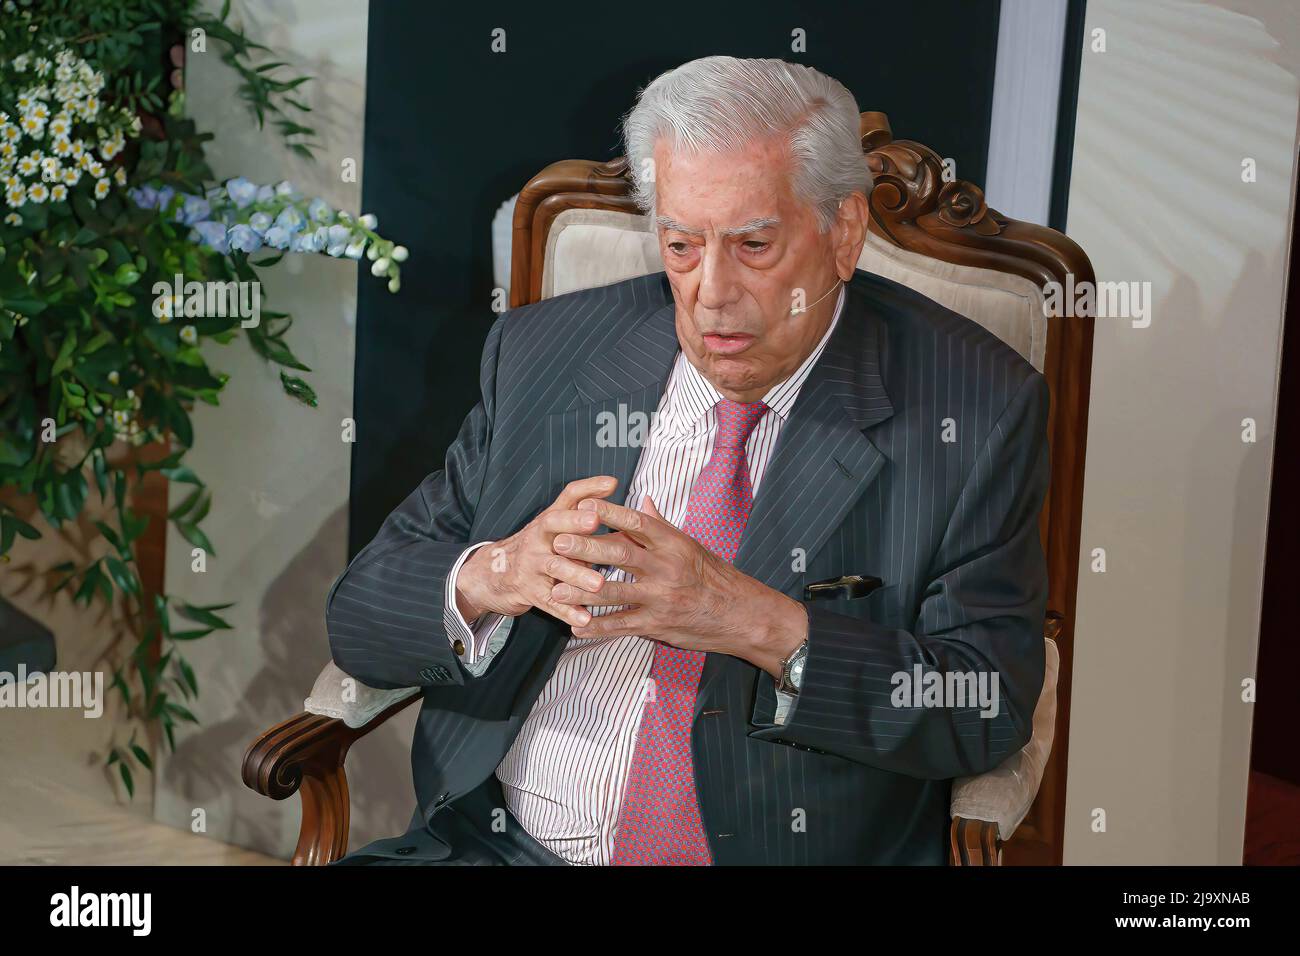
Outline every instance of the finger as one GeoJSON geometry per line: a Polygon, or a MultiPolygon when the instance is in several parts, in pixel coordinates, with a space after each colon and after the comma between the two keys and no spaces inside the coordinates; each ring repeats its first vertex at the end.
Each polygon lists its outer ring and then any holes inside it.
{"type": "Polygon", "coordinates": [[[574,508],[579,501],[589,498],[602,499],[613,493],[618,484],[617,478],[610,476],[595,476],[576,480],[566,485],[549,510],[566,510],[574,508]]]}
{"type": "Polygon", "coordinates": [[[542,610],[563,621],[574,628],[580,628],[590,623],[592,618],[590,612],[582,607],[578,607],[548,600],[542,610]]]}
{"type": "Polygon", "coordinates": [[[594,510],[600,518],[602,523],[613,529],[624,532],[636,542],[647,548],[665,544],[669,537],[668,532],[676,530],[661,518],[598,499],[588,498],[579,502],[577,510],[594,510]]]}
{"type": "Polygon", "coordinates": [[[554,539],[553,548],[560,555],[595,565],[610,565],[632,570],[639,562],[639,555],[645,555],[644,551],[634,546],[630,539],[622,535],[597,535],[589,536],[569,534],[560,534],[554,539]]]}
{"type": "Polygon", "coordinates": [[[547,533],[556,534],[566,532],[577,534],[592,534],[599,526],[599,518],[593,512],[568,509],[552,510],[543,513],[539,522],[540,528],[547,533]]]}
{"type": "Polygon", "coordinates": [[[558,555],[551,554],[542,564],[542,574],[551,579],[543,582],[544,586],[551,587],[556,582],[565,582],[580,588],[589,593],[595,593],[601,591],[606,583],[603,575],[587,566],[558,555]]]}
{"type": "Polygon", "coordinates": [[[657,519],[664,520],[657,508],[651,497],[647,493],[639,509],[657,519]]]}
{"type": "Polygon", "coordinates": [[[588,624],[573,627],[573,636],[580,638],[592,638],[634,635],[644,635],[650,626],[650,616],[639,608],[600,616],[593,616],[588,624]]]}
{"type": "Polygon", "coordinates": [[[584,608],[560,603],[550,599],[550,587],[539,583],[534,587],[529,589],[527,600],[534,607],[557,618],[574,627],[580,627],[590,623],[591,617],[590,612],[584,608]]]}
{"type": "Polygon", "coordinates": [[[560,603],[590,607],[630,605],[639,605],[646,600],[644,586],[634,582],[604,581],[603,586],[595,593],[569,583],[556,583],[551,590],[551,599],[560,603]]]}

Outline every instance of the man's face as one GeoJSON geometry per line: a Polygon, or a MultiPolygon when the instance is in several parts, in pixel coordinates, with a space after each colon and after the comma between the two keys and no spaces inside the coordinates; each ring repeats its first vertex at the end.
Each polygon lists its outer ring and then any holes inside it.
{"type": "Polygon", "coordinates": [[[669,149],[662,139],[655,148],[656,210],[660,249],[676,303],[676,332],[686,356],[725,397],[744,402],[759,400],[774,385],[786,379],[811,352],[828,328],[838,296],[830,295],[808,311],[791,317],[794,305],[811,305],[841,278],[850,279],[865,230],[865,199],[856,193],[842,204],[839,220],[827,233],[819,233],[813,209],[794,195],[786,151],[776,139],[755,141],[739,152],[690,154],[669,149]]]}

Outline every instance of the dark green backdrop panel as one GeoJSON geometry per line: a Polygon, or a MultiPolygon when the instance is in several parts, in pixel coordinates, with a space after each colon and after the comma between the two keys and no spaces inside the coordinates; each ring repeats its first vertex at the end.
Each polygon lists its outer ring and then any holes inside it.
{"type": "Polygon", "coordinates": [[[616,126],[640,87],[671,66],[707,54],[782,57],[814,66],[845,82],[863,108],[887,111],[896,136],[919,140],[956,161],[962,178],[984,181],[998,25],[998,0],[797,4],[764,0],[743,3],[469,4],[457,8],[413,0],[371,0],[369,27],[363,187],[364,209],[379,215],[383,234],[411,248],[400,293],[391,295],[366,274],[359,281],[355,399],[358,441],[353,447],[349,542],[351,555],[369,541],[387,513],[440,463],[476,396],[480,350],[493,316],[490,224],[495,210],[544,165],[561,158],[609,159],[620,154],[616,126]],[[807,53],[791,53],[791,34],[798,27],[806,32],[807,53]],[[505,29],[506,53],[491,52],[494,29],[505,29]]]}

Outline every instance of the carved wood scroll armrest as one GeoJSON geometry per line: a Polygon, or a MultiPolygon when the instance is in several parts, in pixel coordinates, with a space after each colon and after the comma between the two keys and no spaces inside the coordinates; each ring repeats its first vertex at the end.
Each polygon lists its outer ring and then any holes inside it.
{"type": "Polygon", "coordinates": [[[243,782],[252,790],[276,800],[283,800],[297,792],[301,794],[302,816],[299,840],[292,859],[293,865],[324,865],[342,857],[347,851],[349,827],[349,796],[344,764],[350,745],[420,698],[416,695],[395,703],[360,728],[349,728],[342,720],[303,712],[266,731],[251,744],[245,755],[242,767],[243,782]]]}
{"type": "Polygon", "coordinates": [[[949,864],[955,866],[1000,866],[1000,850],[1002,843],[998,836],[998,825],[991,822],[955,817],[951,820],[950,833],[950,853],[949,864]]]}

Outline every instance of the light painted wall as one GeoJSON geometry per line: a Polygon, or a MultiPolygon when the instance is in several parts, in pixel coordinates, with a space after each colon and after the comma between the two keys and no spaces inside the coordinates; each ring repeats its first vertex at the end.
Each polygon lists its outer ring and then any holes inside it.
{"type": "Polygon", "coordinates": [[[1295,173],[1300,29],[1292,0],[1193,2],[1089,0],[1085,44],[1104,28],[1106,52],[1084,51],[1067,230],[1090,255],[1099,280],[1150,281],[1154,311],[1148,329],[1117,318],[1097,320],[1085,486],[1067,798],[1066,864],[1238,864],[1241,860],[1252,709],[1241,700],[1241,681],[1255,673],[1283,301],[1295,173]],[[1257,421],[1258,442],[1242,443],[1242,419],[1257,421]],[[1242,182],[1244,157],[1257,161],[1258,182],[1242,182]],[[1106,573],[1090,570],[1092,549],[1106,550],[1106,573]],[[1094,807],[1106,812],[1106,832],[1091,829],[1094,807]]]}
{"type": "MultiPolygon", "coordinates": [[[[210,363],[232,375],[219,408],[200,406],[194,414],[196,442],[189,461],[214,492],[213,511],[205,526],[216,552],[203,575],[190,571],[190,546],[172,529],[168,536],[167,588],[197,603],[239,602],[227,615],[234,628],[195,642],[189,650],[202,690],[195,712],[203,724],[182,734],[176,756],[164,761],[155,797],[157,819],[188,829],[193,809],[204,808],[210,836],[287,857],[296,841],[300,817],[297,799],[276,803],[248,791],[240,780],[240,761],[254,735],[299,711],[329,653],[323,615],[326,591],[345,563],[350,446],[341,440],[340,420],[351,415],[357,264],[318,256],[289,255],[274,268],[263,272],[265,307],[291,313],[296,321],[286,340],[312,371],[305,376],[317,391],[320,407],[309,409],[282,393],[277,368],[258,359],[244,341],[207,349],[210,363]]],[[[314,80],[302,88],[321,147],[315,163],[293,156],[275,130],[259,131],[236,93],[236,78],[213,51],[187,55],[188,110],[202,128],[217,134],[207,151],[218,179],[241,174],[261,184],[285,179],[341,208],[359,211],[361,184],[342,182],[341,163],[346,158],[362,161],[368,9],[364,0],[262,0],[234,5],[248,35],[314,80]]],[[[409,766],[412,713],[362,742],[348,763],[352,793],[352,846],[404,830],[414,805],[409,766]]],[[[173,487],[173,505],[188,490],[173,487]]]]}

